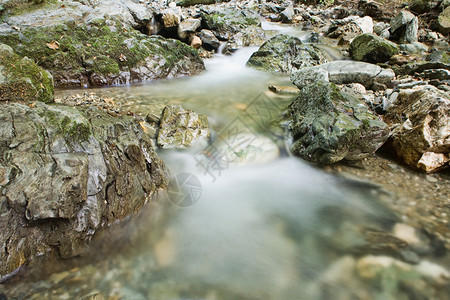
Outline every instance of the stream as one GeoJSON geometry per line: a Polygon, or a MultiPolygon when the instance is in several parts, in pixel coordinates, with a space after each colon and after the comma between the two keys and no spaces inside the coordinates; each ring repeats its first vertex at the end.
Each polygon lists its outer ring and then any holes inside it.
{"type": "MultiPolygon", "coordinates": [[[[121,109],[132,111],[139,115],[158,114],[168,104],[179,104],[188,109],[207,115],[215,142],[210,146],[202,145],[188,152],[160,151],[161,155],[174,176],[167,193],[163,193],[136,217],[131,219],[112,239],[112,234],[102,233],[91,245],[90,255],[67,261],[66,265],[46,263],[48,270],[34,270],[40,274],[17,286],[26,299],[100,299],[348,299],[366,294],[367,299],[397,299],[385,281],[360,280],[354,270],[357,258],[364,256],[365,231],[389,232],[399,220],[379,201],[380,197],[393,197],[378,186],[344,179],[332,175],[298,158],[289,156],[283,141],[283,130],[274,122],[295,96],[274,94],[266,89],[270,85],[291,85],[288,77],[280,77],[246,68],[244,63],[257,48],[252,47],[239,50],[232,56],[216,55],[206,62],[206,71],[198,76],[130,86],[121,86],[88,90],[99,96],[113,98],[121,109]],[[105,298],[91,298],[101,294],[105,298]]],[[[300,37],[305,35],[287,28],[269,26],[264,29],[293,32],[300,37]]],[[[57,91],[57,96],[86,92],[86,90],[57,91]]]]}

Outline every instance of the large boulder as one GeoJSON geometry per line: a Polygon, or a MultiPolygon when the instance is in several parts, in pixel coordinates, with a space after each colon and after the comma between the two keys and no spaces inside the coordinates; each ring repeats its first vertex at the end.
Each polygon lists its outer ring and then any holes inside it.
{"type": "Polygon", "coordinates": [[[445,35],[448,35],[446,34],[450,33],[450,6],[449,5],[443,12],[442,11],[438,17],[438,21],[437,24],[439,31],[440,32],[445,35]]]}
{"type": "Polygon", "coordinates": [[[399,51],[397,45],[389,41],[377,36],[373,34],[361,34],[352,41],[350,45],[350,52],[353,59],[359,61],[363,61],[373,63],[385,62],[389,60],[393,55],[398,54],[399,51]]]}
{"type": "Polygon", "coordinates": [[[346,61],[335,61],[313,67],[305,68],[291,74],[291,81],[301,89],[302,88],[312,83],[316,80],[324,80],[338,84],[359,83],[363,85],[367,88],[371,88],[374,83],[386,83],[392,81],[395,77],[394,72],[390,69],[383,69],[376,65],[362,62],[346,61]]]}
{"type": "Polygon", "coordinates": [[[419,22],[417,17],[410,12],[406,11],[402,11],[396,16],[391,20],[390,25],[391,38],[397,40],[401,43],[412,43],[418,41],[418,32],[419,22]]]}
{"type": "Polygon", "coordinates": [[[179,105],[170,105],[165,107],[159,124],[159,130],[157,138],[157,145],[162,148],[169,149],[186,149],[202,141],[209,141],[210,137],[210,132],[208,120],[205,115],[200,115],[190,110],[185,109],[179,105]]]}
{"type": "Polygon", "coordinates": [[[53,101],[54,84],[52,75],[48,72],[35,64],[32,60],[26,57],[22,58],[17,55],[13,52],[12,48],[4,44],[0,44],[0,101],[16,101],[31,102],[36,100],[48,103],[53,101]]]}
{"type": "Polygon", "coordinates": [[[0,223],[3,229],[0,234],[0,277],[9,274],[35,257],[51,252],[64,258],[78,255],[85,249],[92,236],[97,230],[137,213],[156,191],[166,185],[168,175],[162,162],[155,153],[154,142],[142,129],[138,121],[131,117],[114,118],[105,112],[95,109],[80,109],[58,105],[47,105],[41,102],[36,102],[33,108],[19,103],[0,104],[0,118],[2,125],[0,129],[0,188],[1,192],[0,203],[1,210],[0,223]]]}
{"type": "Polygon", "coordinates": [[[318,81],[303,88],[296,99],[289,105],[289,116],[290,120],[289,131],[293,139],[290,149],[293,153],[309,161],[325,164],[334,163],[343,160],[357,160],[373,153],[385,142],[389,134],[389,127],[376,116],[369,111],[367,107],[354,96],[343,92],[334,84],[322,81],[318,81]]]}
{"type": "Polygon", "coordinates": [[[448,94],[441,91],[432,86],[428,85],[400,91],[396,101],[390,105],[384,118],[391,128],[392,132],[390,143],[397,155],[401,158],[409,165],[427,172],[436,170],[444,166],[450,159],[450,98],[448,94]]]}
{"type": "Polygon", "coordinates": [[[299,38],[283,34],[279,34],[267,41],[260,47],[258,51],[254,52],[247,62],[247,66],[260,70],[275,73],[288,74],[306,67],[310,67],[326,63],[327,59],[320,49],[314,45],[304,45],[299,38]]]}
{"type": "Polygon", "coordinates": [[[12,47],[20,56],[27,56],[52,73],[56,87],[100,86],[114,84],[119,84],[196,74],[204,70],[204,65],[196,50],[179,41],[156,36],[149,37],[133,29],[122,27],[112,27],[101,21],[95,25],[85,26],[70,24],[44,28],[32,28],[11,34],[0,36],[0,41],[12,47]]]}
{"type": "Polygon", "coordinates": [[[199,19],[190,18],[185,20],[184,20],[179,24],[178,29],[178,35],[180,39],[185,40],[191,35],[201,26],[201,20],[199,19]]]}

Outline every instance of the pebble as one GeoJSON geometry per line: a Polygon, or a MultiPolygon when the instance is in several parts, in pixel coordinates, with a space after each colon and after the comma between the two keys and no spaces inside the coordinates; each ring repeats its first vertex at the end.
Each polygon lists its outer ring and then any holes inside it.
{"type": "Polygon", "coordinates": [[[426,178],[428,181],[433,183],[438,182],[438,179],[434,176],[430,174],[425,176],[427,177],[426,178]]]}

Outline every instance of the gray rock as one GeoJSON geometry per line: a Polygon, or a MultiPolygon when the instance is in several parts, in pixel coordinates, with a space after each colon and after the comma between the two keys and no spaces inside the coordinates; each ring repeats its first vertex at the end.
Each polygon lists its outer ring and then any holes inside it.
{"type": "MultiPolygon", "coordinates": [[[[297,73],[291,74],[291,79],[297,86],[297,82],[301,87],[304,79],[300,78],[304,75],[308,76],[309,71],[311,74],[320,72],[325,71],[328,73],[328,81],[338,84],[355,83],[359,83],[363,85],[367,88],[370,88],[375,82],[380,83],[387,83],[395,78],[395,73],[390,69],[383,69],[376,65],[362,62],[346,61],[335,61],[328,63],[314,67],[306,68],[297,73]]],[[[326,78],[325,74],[321,75],[321,77],[326,78]]]]}
{"type": "Polygon", "coordinates": [[[198,35],[198,36],[202,42],[202,44],[207,46],[213,49],[215,49],[219,48],[220,44],[220,42],[211,30],[205,29],[203,29],[198,35]]]}
{"type": "Polygon", "coordinates": [[[280,15],[280,21],[284,23],[292,23],[293,18],[295,14],[293,6],[289,6],[283,10],[280,15]]]}
{"type": "Polygon", "coordinates": [[[190,18],[183,21],[179,24],[178,29],[178,34],[179,38],[184,40],[186,39],[198,29],[201,25],[201,20],[199,19],[194,19],[190,18]]]}
{"type": "Polygon", "coordinates": [[[414,54],[422,54],[428,52],[428,46],[422,43],[418,42],[414,42],[414,43],[403,44],[399,45],[399,48],[403,51],[405,51],[414,54]]]}
{"type": "Polygon", "coordinates": [[[322,81],[318,81],[302,89],[299,95],[289,107],[289,131],[293,139],[290,149],[293,153],[309,161],[325,164],[334,163],[344,159],[349,160],[357,160],[373,153],[385,142],[389,134],[388,126],[368,110],[369,109],[354,96],[343,92],[335,84],[322,81]]]}
{"type": "Polygon", "coordinates": [[[450,100],[448,94],[430,85],[415,87],[411,89],[403,90],[399,93],[397,99],[388,109],[384,119],[389,125],[392,131],[392,135],[390,139],[390,144],[396,152],[408,165],[426,172],[431,172],[448,165],[448,161],[450,161],[450,141],[448,137],[450,136],[450,100]]]}
{"type": "Polygon", "coordinates": [[[304,68],[294,73],[292,73],[291,77],[291,81],[300,89],[304,88],[305,87],[318,81],[329,81],[328,76],[328,71],[322,68],[312,67],[308,68],[304,68]]]}
{"type": "Polygon", "coordinates": [[[10,203],[6,206],[2,205],[0,223],[4,229],[0,234],[1,253],[0,276],[9,274],[25,263],[32,261],[34,257],[53,252],[62,257],[71,257],[80,254],[97,230],[135,214],[159,188],[163,188],[167,184],[168,176],[167,171],[157,155],[150,139],[141,128],[138,121],[130,117],[115,118],[102,111],[95,109],[80,110],[75,108],[57,105],[47,105],[37,101],[34,108],[16,103],[0,105],[0,119],[3,125],[0,129],[2,159],[0,163],[0,187],[3,196],[0,201],[10,203]]]}
{"type": "Polygon", "coordinates": [[[446,80],[450,80],[450,71],[445,69],[431,69],[429,70],[425,70],[419,75],[422,77],[430,79],[446,80]]]}
{"type": "Polygon", "coordinates": [[[304,45],[299,38],[283,34],[280,34],[267,41],[260,47],[258,51],[254,52],[248,61],[247,66],[264,71],[275,73],[291,73],[306,67],[316,66],[327,62],[327,59],[320,49],[314,45],[304,45]]]}
{"type": "Polygon", "coordinates": [[[391,37],[397,39],[401,43],[412,43],[418,41],[418,18],[411,13],[407,11],[401,11],[395,18],[391,20],[390,27],[391,37]]]}
{"type": "Polygon", "coordinates": [[[230,54],[243,47],[254,46],[260,46],[266,41],[266,37],[265,32],[261,27],[255,26],[251,26],[244,29],[240,32],[233,36],[233,37],[227,44],[224,50],[224,54],[230,54]]]}
{"type": "Polygon", "coordinates": [[[157,145],[162,148],[169,149],[186,149],[201,141],[208,141],[210,138],[210,132],[207,118],[203,115],[199,115],[191,110],[185,110],[181,105],[169,105],[164,108],[162,117],[160,121],[158,137],[157,138],[157,145]]]}

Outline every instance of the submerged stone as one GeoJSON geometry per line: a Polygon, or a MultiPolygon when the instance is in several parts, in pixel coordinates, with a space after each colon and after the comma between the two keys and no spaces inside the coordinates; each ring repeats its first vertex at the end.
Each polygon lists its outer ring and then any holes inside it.
{"type": "Polygon", "coordinates": [[[206,116],[198,114],[190,110],[185,109],[179,105],[169,105],[164,108],[161,120],[160,119],[159,131],[157,139],[157,143],[159,147],[169,149],[186,149],[201,141],[208,141],[210,138],[210,133],[208,121],[206,116]]]}

